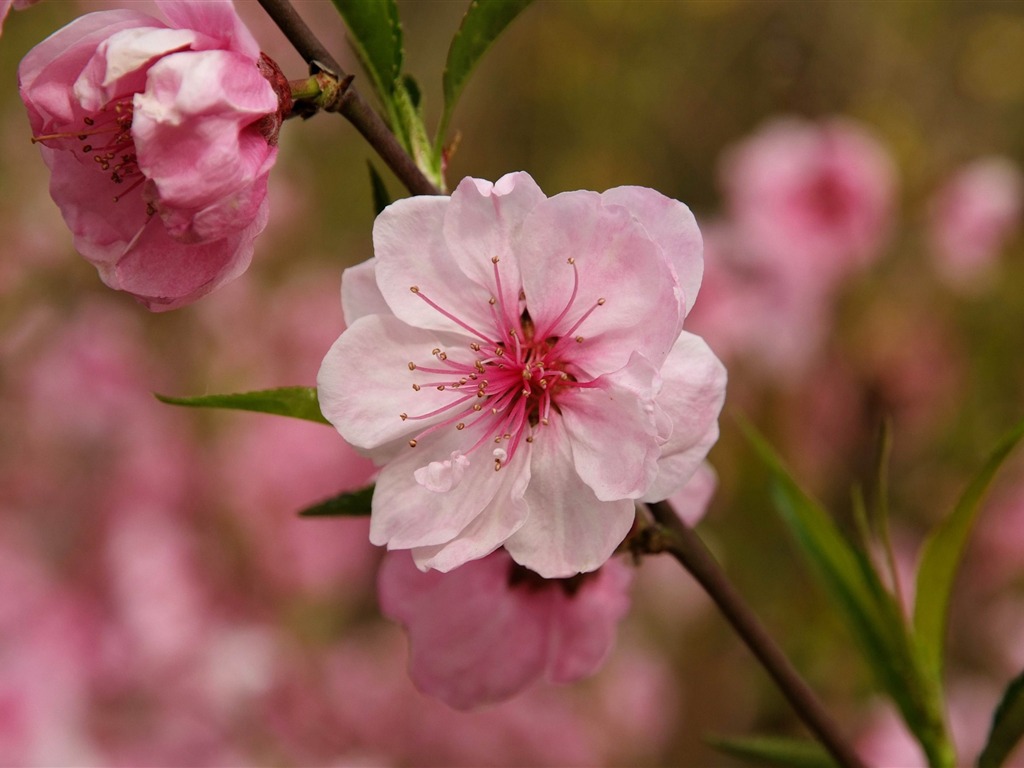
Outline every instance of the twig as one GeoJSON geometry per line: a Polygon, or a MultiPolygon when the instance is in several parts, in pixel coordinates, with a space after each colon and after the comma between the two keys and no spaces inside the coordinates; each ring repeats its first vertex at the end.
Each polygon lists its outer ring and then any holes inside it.
{"type": "Polygon", "coordinates": [[[673,556],[700,584],[744,642],[770,675],[798,715],[841,767],[848,768],[863,768],[864,764],[842,736],[838,728],[810,688],[791,664],[733,586],[717,562],[698,536],[682,522],[669,503],[664,501],[647,505],[658,525],[658,545],[673,556]]]}
{"type": "MultiPolygon", "coordinates": [[[[380,117],[367,103],[355,87],[349,86],[337,111],[353,125],[412,194],[437,195],[442,193],[423,174],[380,117]]],[[[341,81],[347,76],[335,59],[297,13],[289,0],[259,0],[260,4],[311,68],[326,70],[341,81]]]]}

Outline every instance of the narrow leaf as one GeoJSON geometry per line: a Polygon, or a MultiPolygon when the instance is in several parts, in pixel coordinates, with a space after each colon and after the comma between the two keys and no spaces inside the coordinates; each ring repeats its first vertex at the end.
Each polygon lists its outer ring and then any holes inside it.
{"type": "Polygon", "coordinates": [[[403,47],[402,30],[395,0],[332,0],[346,23],[353,47],[369,77],[376,93],[386,108],[390,111],[393,91],[402,67],[403,57],[403,47]]]}
{"type": "Polygon", "coordinates": [[[370,176],[374,211],[375,216],[380,214],[392,201],[383,179],[378,172],[372,162],[368,161],[368,168],[370,176]]]}
{"type": "Polygon", "coordinates": [[[1024,672],[1009,684],[994,714],[992,725],[987,742],[978,760],[978,768],[997,768],[1002,765],[1024,735],[1024,672]]]}
{"type": "Polygon", "coordinates": [[[972,480],[951,514],[937,526],[924,545],[917,575],[914,617],[914,627],[921,650],[926,671],[937,682],[941,680],[943,654],[949,605],[954,579],[981,503],[994,476],[1009,454],[1024,436],[1024,422],[1020,422],[1003,438],[972,480]]]}
{"type": "Polygon", "coordinates": [[[793,739],[771,737],[733,738],[714,736],[704,740],[716,750],[748,762],[761,765],[782,766],[789,768],[833,768],[837,764],[819,743],[793,739]]]}
{"type": "Polygon", "coordinates": [[[884,585],[866,554],[854,548],[839,530],[826,510],[800,488],[771,446],[750,424],[742,423],[748,439],[772,474],[775,504],[781,516],[836,604],[842,611],[879,683],[898,706],[906,722],[935,764],[944,765],[950,749],[942,715],[941,692],[925,677],[898,605],[884,585]]]}
{"type": "Polygon", "coordinates": [[[486,50],[514,18],[529,5],[530,0],[473,0],[470,5],[450,46],[443,78],[444,107],[436,139],[437,154],[444,142],[450,120],[459,97],[472,71],[486,50]]]}
{"type": "Polygon", "coordinates": [[[300,511],[299,515],[304,517],[359,516],[368,516],[371,511],[371,505],[374,488],[372,485],[356,491],[342,493],[300,511]]]}
{"type": "Polygon", "coordinates": [[[189,407],[231,409],[274,414],[326,424],[330,424],[321,412],[317,397],[316,389],[312,387],[284,387],[275,389],[231,394],[223,394],[193,397],[171,397],[155,393],[156,398],[164,403],[189,407]]]}
{"type": "Polygon", "coordinates": [[[417,166],[431,182],[443,190],[445,186],[441,170],[441,157],[429,140],[423,120],[422,112],[417,103],[419,91],[414,79],[406,77],[399,82],[394,94],[394,104],[398,125],[413,158],[417,166]]]}

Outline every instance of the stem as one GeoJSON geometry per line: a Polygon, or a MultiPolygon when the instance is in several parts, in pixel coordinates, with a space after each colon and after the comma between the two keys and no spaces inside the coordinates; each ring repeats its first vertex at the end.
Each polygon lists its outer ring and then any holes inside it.
{"type": "MultiPolygon", "coordinates": [[[[348,87],[338,111],[353,125],[412,194],[438,195],[442,192],[430,182],[398,142],[391,131],[381,118],[366,102],[354,87],[348,87]]],[[[347,76],[338,63],[305,23],[288,0],[258,0],[264,9],[307,63],[314,67],[332,70],[331,74],[342,80],[347,76]]]]}
{"type": "Polygon", "coordinates": [[[845,741],[838,728],[810,688],[791,664],[733,586],[717,562],[698,536],[684,524],[667,501],[647,504],[662,534],[661,546],[674,557],[696,579],[772,678],[798,715],[838,763],[845,768],[863,768],[864,764],[853,749],[845,741]]]}

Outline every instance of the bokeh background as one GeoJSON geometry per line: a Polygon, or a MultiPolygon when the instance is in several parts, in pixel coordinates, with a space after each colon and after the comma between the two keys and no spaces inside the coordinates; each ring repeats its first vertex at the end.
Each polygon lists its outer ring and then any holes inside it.
{"type": "MultiPolygon", "coordinates": [[[[669,560],[642,563],[614,655],[593,679],[565,688],[539,684],[517,699],[479,712],[457,713],[419,694],[406,679],[403,631],[379,617],[373,583],[379,555],[367,542],[365,520],[297,520],[295,511],[338,491],[362,486],[373,469],[327,428],[260,415],[183,411],[156,403],[151,392],[190,395],[312,383],[323,354],[342,328],[339,288],[342,269],[369,257],[372,219],[366,145],[348,124],[332,114],[286,124],[271,181],[272,218],[247,275],[189,308],[156,316],[106,288],[70,246],[16,92],[16,64],[31,46],[80,13],[111,5],[46,0],[8,17],[0,41],[0,541],[0,764],[18,765],[734,765],[704,743],[707,735],[803,734],[780,695],[685,573],[669,560]]],[[[1018,235],[1024,154],[1024,10],[1014,2],[535,2],[495,45],[468,86],[452,125],[462,134],[448,180],[527,170],[547,193],[640,183],[690,204],[707,238],[707,279],[691,323],[730,366],[730,384],[720,443],[710,454],[720,485],[699,533],[866,756],[886,766],[920,761],[769,503],[765,474],[735,426],[741,412],[768,436],[804,482],[850,531],[851,486],[873,492],[880,425],[892,420],[891,528],[905,593],[918,546],[1007,427],[1024,416],[1024,245],[1018,235]]],[[[953,599],[948,679],[952,725],[965,762],[976,756],[1002,688],[1024,663],[1024,460],[1007,464],[982,515],[953,599]]],[[[437,115],[444,56],[466,2],[400,1],[409,70],[421,81],[428,115],[437,115]]],[[[238,7],[267,52],[295,79],[305,68],[253,1],[238,7]]],[[[299,2],[300,10],[351,72],[358,69],[329,2],[299,2]]]]}

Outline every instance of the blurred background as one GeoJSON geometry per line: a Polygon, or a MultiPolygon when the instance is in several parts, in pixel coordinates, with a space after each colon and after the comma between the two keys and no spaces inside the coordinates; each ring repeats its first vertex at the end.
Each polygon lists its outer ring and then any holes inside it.
{"type": "MultiPolygon", "coordinates": [[[[463,714],[419,694],[406,679],[406,641],[401,629],[379,617],[373,583],[378,559],[362,520],[298,520],[296,509],[366,482],[373,469],[327,427],[252,414],[184,411],[157,403],[151,392],[188,396],[313,382],[323,354],[342,329],[339,290],[342,269],[370,257],[373,214],[364,142],[346,122],[332,114],[286,124],[271,181],[272,219],[246,275],[191,307],[155,316],[105,286],[71,247],[16,92],[16,64],[33,45],[77,15],[108,5],[48,0],[8,16],[0,43],[0,533],[0,763],[14,765],[734,765],[704,742],[707,735],[803,734],[782,698],[686,574],[672,562],[651,559],[640,566],[614,654],[595,678],[566,688],[539,684],[515,700],[463,714]]],[[[1024,186],[1024,11],[1018,3],[618,2],[535,2],[484,58],[452,122],[462,136],[447,173],[450,182],[526,169],[547,192],[645,185],[690,204],[706,237],[706,280],[687,328],[704,335],[731,371],[721,439],[710,455],[720,484],[699,533],[867,758],[886,766],[922,762],[769,504],[766,476],[735,426],[741,412],[769,437],[800,479],[851,532],[850,488],[859,483],[873,499],[880,427],[892,420],[891,528],[905,601],[917,548],[1009,425],[1024,416],[1024,255],[1018,231],[1024,186]]],[[[947,675],[952,726],[964,761],[974,761],[1002,688],[1024,665],[1024,458],[1004,469],[983,511],[954,595],[947,675]]],[[[444,57],[466,2],[400,2],[409,63],[436,118],[444,57]]],[[[253,1],[237,5],[263,47],[293,79],[306,69],[253,1]]],[[[359,70],[329,2],[299,2],[300,11],[351,72],[359,70]]]]}

